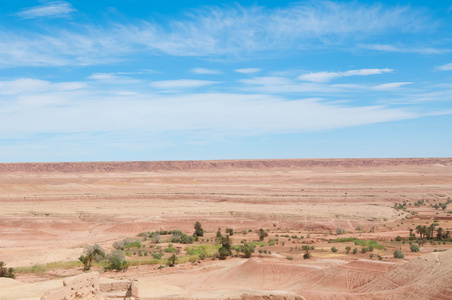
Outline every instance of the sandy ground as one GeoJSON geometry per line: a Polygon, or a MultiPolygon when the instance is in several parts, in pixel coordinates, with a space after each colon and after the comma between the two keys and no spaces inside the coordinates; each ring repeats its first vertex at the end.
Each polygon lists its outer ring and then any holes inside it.
{"type": "MultiPolygon", "coordinates": [[[[358,225],[367,231],[373,226],[379,231],[367,235],[374,238],[390,238],[407,231],[404,226],[397,228],[395,223],[406,215],[392,208],[393,204],[406,200],[431,199],[442,201],[452,196],[452,158],[438,159],[318,160],[225,161],[207,162],[105,163],[27,164],[0,164],[0,259],[14,267],[77,259],[86,244],[98,243],[111,250],[113,241],[145,231],[179,229],[191,233],[194,221],[200,221],[207,231],[213,232],[219,227],[231,227],[237,230],[264,228],[290,228],[298,230],[328,231],[340,227],[353,232],[358,225]]],[[[304,285],[289,279],[297,274],[306,274],[306,263],[300,263],[284,281],[290,281],[286,286],[273,278],[261,279],[266,272],[256,274],[256,283],[240,284],[239,274],[247,274],[242,269],[249,263],[256,264],[246,270],[258,269],[266,266],[281,267],[281,259],[269,257],[247,261],[235,259],[213,263],[214,273],[200,267],[184,269],[180,267],[173,270],[182,273],[168,274],[163,272],[139,273],[142,282],[141,289],[157,296],[175,295],[221,297],[250,292],[269,291],[301,294],[303,290],[316,291],[315,285],[304,285]],[[195,272],[198,283],[187,281],[187,272],[195,272]]],[[[318,259],[308,268],[321,269],[341,268],[339,273],[344,272],[343,261],[339,259],[326,264],[318,259]]],[[[343,291],[350,290],[353,285],[345,285],[343,291]]],[[[361,278],[375,278],[374,273],[361,278]]],[[[322,290],[329,284],[321,283],[322,290]]],[[[0,285],[0,292],[6,286],[0,285]]]]}

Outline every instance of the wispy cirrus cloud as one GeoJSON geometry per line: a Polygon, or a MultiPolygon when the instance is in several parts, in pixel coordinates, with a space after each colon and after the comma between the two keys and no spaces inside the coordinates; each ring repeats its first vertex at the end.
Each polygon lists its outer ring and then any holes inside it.
{"type": "Polygon", "coordinates": [[[390,52],[407,53],[430,54],[443,54],[452,52],[452,49],[434,48],[429,47],[421,48],[417,47],[401,46],[397,45],[379,44],[363,44],[358,46],[361,48],[378,51],[390,52]]]}
{"type": "Polygon", "coordinates": [[[378,90],[389,90],[396,89],[402,86],[411,84],[414,82],[394,82],[392,83],[387,83],[378,85],[373,87],[373,89],[378,90]]]}
{"type": "Polygon", "coordinates": [[[201,68],[194,68],[190,70],[192,71],[191,72],[195,74],[206,74],[213,75],[222,74],[222,72],[218,70],[213,69],[201,68]]]}
{"type": "MultiPolygon", "coordinates": [[[[189,12],[185,18],[169,20],[165,23],[143,20],[130,23],[109,23],[109,25],[76,24],[64,24],[64,28],[54,27],[19,32],[15,29],[3,30],[0,34],[0,66],[30,65],[34,66],[49,65],[93,65],[120,60],[128,54],[137,53],[152,55],[196,56],[242,56],[274,50],[309,49],[345,43],[351,39],[355,41],[388,32],[398,32],[405,33],[421,31],[435,26],[424,11],[406,6],[391,6],[323,1],[309,1],[281,8],[270,9],[256,6],[244,7],[238,5],[230,7],[211,6],[189,12]]],[[[20,15],[24,17],[65,16],[75,10],[66,1],[56,1],[22,11],[20,15]]]]}
{"type": "Polygon", "coordinates": [[[0,81],[0,95],[8,95],[37,94],[52,91],[69,91],[81,89],[87,87],[86,83],[82,82],[70,82],[54,83],[47,81],[38,79],[28,78],[20,78],[14,80],[4,81],[0,81]]]}
{"type": "Polygon", "coordinates": [[[40,6],[33,7],[25,9],[16,14],[20,17],[24,19],[30,19],[42,17],[67,17],[72,12],[76,11],[69,2],[62,1],[52,1],[44,4],[40,6]]]}
{"type": "Polygon", "coordinates": [[[177,80],[173,80],[155,81],[150,84],[153,87],[158,89],[167,90],[174,90],[187,89],[203,87],[220,83],[221,82],[215,81],[202,80],[186,79],[179,79],[177,80]]]}
{"type": "Polygon", "coordinates": [[[331,80],[335,78],[343,77],[356,76],[364,76],[381,74],[385,73],[389,73],[393,71],[393,69],[386,68],[384,69],[366,69],[350,70],[343,72],[314,72],[301,75],[297,78],[300,80],[315,82],[326,82],[331,80]]]}
{"type": "MultiPolygon", "coordinates": [[[[38,134],[49,134],[99,132],[114,132],[115,136],[122,134],[126,137],[132,132],[137,131],[153,134],[164,134],[169,131],[182,132],[189,130],[199,130],[229,135],[254,135],[335,128],[391,121],[418,117],[418,114],[407,110],[382,106],[350,106],[327,103],[320,99],[304,98],[288,101],[283,97],[258,94],[222,93],[186,93],[173,95],[154,93],[117,94],[105,89],[96,89],[89,86],[75,88],[79,83],[66,82],[57,84],[49,81],[35,82],[40,92],[36,94],[37,88],[11,95],[8,105],[0,106],[0,132],[3,137],[9,137],[38,134]],[[74,90],[67,90],[63,87],[74,85],[74,90]],[[122,122],[116,121],[119,115],[122,122]],[[79,122],[82,115],[84,122],[79,122]]],[[[177,84],[159,83],[163,88],[174,88],[177,84]]],[[[24,78],[13,84],[30,83],[32,79],[24,78]]],[[[10,85],[12,82],[0,82],[0,85],[10,85]]]]}
{"type": "Polygon", "coordinates": [[[246,74],[250,74],[259,72],[262,70],[259,68],[241,68],[239,69],[235,69],[234,71],[238,73],[246,74]]]}
{"type": "Polygon", "coordinates": [[[125,76],[120,73],[94,73],[87,78],[93,80],[94,80],[105,83],[112,84],[134,84],[142,82],[142,80],[135,79],[127,76],[125,76]]]}
{"type": "Polygon", "coordinates": [[[447,71],[452,70],[452,63],[450,63],[440,66],[437,67],[438,70],[447,71]]]}

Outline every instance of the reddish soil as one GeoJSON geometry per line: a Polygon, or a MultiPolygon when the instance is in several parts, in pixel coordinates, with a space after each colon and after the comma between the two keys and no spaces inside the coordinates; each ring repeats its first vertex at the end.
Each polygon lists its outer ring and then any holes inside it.
{"type": "MultiPolygon", "coordinates": [[[[301,246],[301,242],[287,239],[285,247],[280,243],[272,248],[273,254],[248,260],[234,258],[224,261],[206,261],[197,266],[186,264],[157,271],[154,266],[131,267],[127,273],[104,275],[141,278],[143,291],[159,297],[176,296],[222,298],[247,293],[253,294],[265,292],[296,294],[309,299],[371,299],[384,299],[390,290],[391,299],[402,299],[408,290],[417,291],[434,279],[419,278],[416,282],[398,274],[408,274],[427,270],[440,277],[441,288],[409,295],[413,299],[447,299],[452,288],[450,268],[442,269],[435,266],[451,264],[449,252],[428,254],[439,246],[425,245],[418,254],[410,254],[408,244],[402,246],[407,260],[392,260],[392,251],[401,245],[389,242],[398,235],[408,237],[408,229],[420,224],[424,225],[436,218],[444,229],[452,230],[452,217],[445,211],[432,209],[426,206],[409,209],[419,214],[413,215],[391,207],[396,203],[425,199],[433,203],[445,202],[452,194],[452,158],[415,158],[407,159],[238,160],[228,161],[50,163],[0,164],[0,259],[15,267],[61,261],[75,261],[86,244],[99,243],[110,251],[113,241],[126,237],[133,237],[144,231],[179,229],[188,233],[193,232],[193,222],[200,221],[212,237],[219,227],[230,227],[237,231],[262,228],[272,229],[270,238],[287,230],[292,234],[311,236],[302,241],[317,246],[311,261],[301,259],[303,252],[289,252],[290,247],[301,246]],[[369,254],[344,255],[345,244],[337,244],[339,252],[333,255],[326,240],[336,238],[335,231],[339,227],[345,228],[347,236],[387,241],[386,251],[381,251],[385,261],[369,260],[369,254]],[[419,266],[418,255],[438,256],[439,265],[427,256],[428,265],[419,266]],[[285,260],[288,255],[294,256],[294,261],[285,260]]],[[[21,275],[17,277],[24,282],[40,281],[29,275],[21,275]]]]}

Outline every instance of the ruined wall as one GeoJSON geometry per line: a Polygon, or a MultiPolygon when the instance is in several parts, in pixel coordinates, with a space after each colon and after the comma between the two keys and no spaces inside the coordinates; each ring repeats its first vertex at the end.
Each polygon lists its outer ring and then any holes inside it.
{"type": "Polygon", "coordinates": [[[91,273],[83,274],[65,279],[63,282],[63,287],[53,290],[46,292],[41,298],[41,300],[71,300],[75,299],[94,300],[104,300],[100,291],[99,284],[99,280],[100,276],[98,272],[93,272],[91,273]]]}
{"type": "Polygon", "coordinates": [[[118,299],[138,299],[138,286],[136,281],[117,281],[109,283],[99,283],[100,276],[98,272],[92,272],[67,278],[63,282],[63,287],[46,292],[41,298],[41,300],[103,300],[108,297],[111,296],[118,299]]]}

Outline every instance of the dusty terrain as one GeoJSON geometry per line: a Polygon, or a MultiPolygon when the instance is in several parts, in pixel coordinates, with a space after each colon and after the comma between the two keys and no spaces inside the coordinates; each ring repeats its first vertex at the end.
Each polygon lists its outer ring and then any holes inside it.
{"type": "MultiPolygon", "coordinates": [[[[415,208],[411,203],[423,198],[434,203],[445,202],[452,194],[452,158],[405,159],[268,160],[180,162],[51,163],[47,164],[0,164],[0,260],[13,267],[24,267],[63,261],[77,261],[85,245],[97,243],[111,251],[113,242],[126,237],[136,237],[139,232],[177,229],[192,234],[194,222],[201,221],[207,237],[214,237],[217,229],[229,227],[237,232],[267,228],[271,238],[279,237],[279,244],[265,248],[273,254],[254,253],[251,259],[232,258],[222,261],[209,259],[195,263],[187,263],[159,270],[153,265],[131,266],[126,273],[105,272],[104,278],[139,278],[140,290],[148,296],[160,297],[225,298],[244,294],[281,294],[300,295],[308,299],[404,299],[409,291],[418,291],[408,297],[414,299],[452,299],[452,256],[450,251],[436,253],[432,251],[452,249],[451,243],[422,246],[420,253],[410,253],[408,244],[390,241],[397,236],[408,237],[410,228],[431,223],[435,217],[443,229],[452,230],[451,203],[448,209],[436,210],[427,206],[415,208]],[[331,240],[337,237],[336,228],[344,228],[346,233],[340,236],[384,241],[385,250],[378,250],[383,260],[369,259],[369,253],[345,254],[346,243],[331,244],[331,240]],[[299,249],[305,242],[316,246],[312,259],[304,260],[299,249]],[[393,259],[392,254],[395,248],[402,248],[406,260],[393,259]],[[411,202],[409,211],[393,209],[394,203],[411,202]],[[436,276],[412,279],[420,270],[436,276]],[[304,236],[304,240],[283,238],[283,234],[304,236]],[[424,289],[423,285],[431,285],[436,282],[435,289],[424,289]],[[329,249],[334,245],[340,250],[336,254],[329,249]]],[[[47,284],[52,287],[61,277],[82,272],[79,268],[55,269],[42,273],[19,273],[15,281],[3,278],[0,282],[0,299],[36,299],[47,284]]],[[[246,235],[236,234],[232,237],[237,244],[242,239],[259,240],[254,232],[246,235]]]]}

